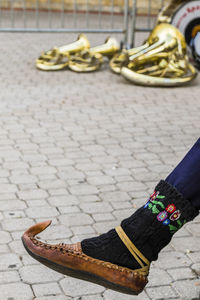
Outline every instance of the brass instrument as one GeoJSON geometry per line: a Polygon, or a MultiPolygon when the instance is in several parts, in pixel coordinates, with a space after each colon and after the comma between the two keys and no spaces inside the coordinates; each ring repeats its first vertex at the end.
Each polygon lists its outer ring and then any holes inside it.
{"type": "Polygon", "coordinates": [[[141,49],[134,54],[130,56],[128,62],[121,69],[121,75],[127,79],[137,84],[153,86],[175,86],[182,85],[190,81],[196,77],[197,73],[194,67],[189,63],[187,55],[187,46],[184,37],[180,31],[172,25],[165,23],[161,23],[154,28],[146,42],[141,49]]]}
{"type": "Polygon", "coordinates": [[[80,34],[78,37],[77,41],[74,42],[70,44],[62,46],[58,48],[56,47],[46,52],[43,52],[40,57],[36,60],[36,67],[41,70],[47,71],[56,70],[60,70],[65,68],[68,66],[70,55],[74,54],[81,51],[89,48],[90,47],[90,43],[88,39],[84,34],[80,34]]]}
{"type": "Polygon", "coordinates": [[[109,65],[112,71],[117,74],[120,74],[122,66],[126,63],[128,62],[129,58],[130,57],[140,51],[146,48],[147,44],[146,43],[143,45],[135,48],[127,49],[129,50],[123,49],[121,53],[116,53],[111,60],[110,59],[109,65]]]}
{"type": "Polygon", "coordinates": [[[93,71],[98,70],[103,62],[103,58],[104,56],[110,58],[118,51],[119,51],[119,44],[116,39],[115,39],[111,37],[107,38],[104,44],[99,46],[94,47],[76,54],[70,58],[69,64],[69,68],[74,71],[77,72],[89,72],[93,71]]]}
{"type": "Polygon", "coordinates": [[[157,24],[164,23],[171,23],[172,17],[175,11],[183,4],[188,2],[188,0],[171,0],[167,5],[163,7],[163,8],[159,14],[157,20],[157,24]]]}

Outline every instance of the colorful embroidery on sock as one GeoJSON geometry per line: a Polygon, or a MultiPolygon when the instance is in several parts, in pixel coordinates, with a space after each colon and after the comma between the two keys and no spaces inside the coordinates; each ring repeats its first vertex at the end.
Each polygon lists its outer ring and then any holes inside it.
{"type": "Polygon", "coordinates": [[[170,220],[175,221],[179,219],[181,215],[180,211],[178,210],[176,211],[170,216],[170,220]]]}
{"type": "Polygon", "coordinates": [[[180,210],[176,210],[176,206],[173,203],[169,204],[166,208],[165,206],[161,201],[157,201],[157,199],[164,199],[165,197],[164,195],[160,195],[158,191],[154,191],[154,192],[149,198],[147,202],[144,207],[150,209],[152,213],[157,215],[157,220],[163,224],[163,225],[168,226],[171,233],[173,234],[179,229],[187,222],[185,221],[182,223],[179,219],[181,215],[181,214],[180,210]],[[158,207],[162,208],[164,210],[160,211],[158,207]],[[171,224],[171,222],[176,222],[175,224],[171,224]]]}
{"type": "Polygon", "coordinates": [[[167,219],[168,215],[169,214],[165,211],[163,211],[161,212],[157,215],[158,222],[159,221],[161,222],[167,219]]]}
{"type": "Polygon", "coordinates": [[[173,204],[171,204],[167,206],[166,209],[167,212],[172,213],[176,210],[176,206],[173,204]]]}

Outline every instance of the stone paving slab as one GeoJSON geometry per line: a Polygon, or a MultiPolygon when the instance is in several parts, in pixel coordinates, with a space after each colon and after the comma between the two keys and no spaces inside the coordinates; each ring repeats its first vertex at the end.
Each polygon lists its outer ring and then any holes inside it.
{"type": "MultiPolygon", "coordinates": [[[[134,86],[118,76],[111,73],[106,64],[97,73],[77,74],[69,71],[55,72],[41,72],[35,69],[34,61],[42,50],[73,41],[77,35],[57,34],[1,34],[0,71],[1,78],[0,101],[0,161],[1,165],[0,176],[0,300],[28,300],[32,299],[43,300],[88,300],[137,299],[141,300],[169,299],[196,300],[200,299],[200,245],[199,234],[200,218],[198,217],[175,236],[170,244],[160,253],[158,261],[152,264],[148,285],[143,293],[137,297],[120,294],[95,285],[69,278],[49,270],[32,259],[24,250],[20,238],[24,230],[36,222],[51,218],[54,222],[41,237],[52,242],[72,242],[104,232],[114,226],[144,203],[159,179],[164,178],[180,160],[199,136],[200,86],[200,76],[189,86],[178,88],[157,88],[134,86]]],[[[103,43],[105,35],[90,35],[92,45],[103,43]]],[[[137,44],[141,43],[146,36],[137,34],[137,44]]]]}

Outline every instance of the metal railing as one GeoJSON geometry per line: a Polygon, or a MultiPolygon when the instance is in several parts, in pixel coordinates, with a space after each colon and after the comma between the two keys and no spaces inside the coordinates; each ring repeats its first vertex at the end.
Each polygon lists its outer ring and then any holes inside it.
{"type": "Polygon", "coordinates": [[[98,5],[94,5],[88,0],[62,0],[46,0],[45,5],[39,0],[0,0],[0,32],[54,32],[58,33],[60,32],[65,33],[108,33],[123,34],[123,41],[124,45],[128,44],[129,12],[129,0],[121,0],[120,2],[115,0],[108,0],[106,8],[103,4],[103,0],[95,0],[98,5]]]}
{"type": "Polygon", "coordinates": [[[157,12],[167,0],[106,0],[106,7],[104,0],[93,0],[93,4],[91,0],[28,0],[0,0],[0,32],[32,32],[81,33],[98,33],[123,34],[123,39],[122,41],[125,47],[133,47],[135,43],[135,33],[138,32],[149,31],[153,28],[156,19],[155,14],[155,2],[157,12]]]}
{"type": "Polygon", "coordinates": [[[131,17],[132,17],[130,33],[130,48],[134,47],[135,43],[135,34],[138,32],[150,32],[153,28],[155,25],[157,19],[157,15],[158,13],[169,0],[159,0],[155,1],[151,0],[143,0],[143,7],[139,9],[139,3],[141,3],[140,0],[133,0],[132,5],[131,17]]]}

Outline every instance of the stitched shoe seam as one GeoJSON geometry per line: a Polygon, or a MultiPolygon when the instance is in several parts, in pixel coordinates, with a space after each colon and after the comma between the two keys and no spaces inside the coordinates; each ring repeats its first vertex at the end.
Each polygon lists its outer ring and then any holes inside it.
{"type": "Polygon", "coordinates": [[[54,245],[46,244],[37,240],[34,238],[30,236],[29,237],[34,244],[38,246],[43,247],[47,249],[52,250],[59,251],[64,254],[68,253],[69,256],[72,256],[81,258],[85,260],[85,261],[89,261],[98,265],[101,265],[106,268],[111,269],[117,270],[124,273],[133,274],[134,276],[147,282],[147,276],[145,275],[140,275],[137,271],[127,269],[111,263],[101,261],[88,256],[83,253],[82,253],[67,249],[65,249],[65,252],[61,251],[60,248],[66,248],[66,246],[54,245]]]}

